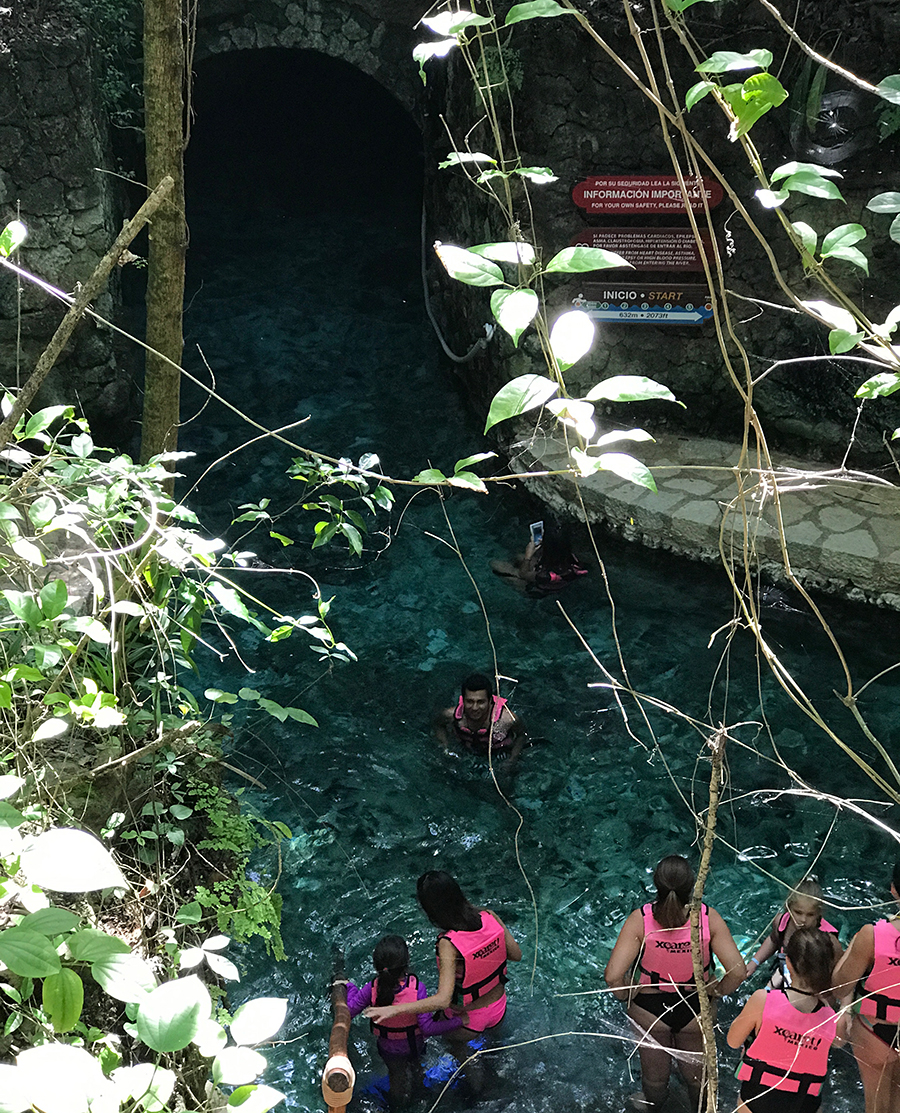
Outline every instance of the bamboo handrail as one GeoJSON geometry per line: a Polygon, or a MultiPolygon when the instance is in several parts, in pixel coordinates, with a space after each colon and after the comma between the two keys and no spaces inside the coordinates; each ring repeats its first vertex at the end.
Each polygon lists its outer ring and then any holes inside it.
{"type": "Polygon", "coordinates": [[[329,1057],[323,1070],[322,1089],[329,1113],[340,1113],[352,1098],[355,1079],[355,1072],[347,1054],[347,1049],[351,1018],[347,1004],[346,981],[343,974],[343,955],[336,951],[331,986],[331,1000],[333,1020],[329,1043],[329,1057]]]}

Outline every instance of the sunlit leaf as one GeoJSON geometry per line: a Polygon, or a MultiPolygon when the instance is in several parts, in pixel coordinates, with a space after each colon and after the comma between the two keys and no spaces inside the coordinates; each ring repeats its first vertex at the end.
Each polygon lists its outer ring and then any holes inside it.
{"type": "Polygon", "coordinates": [[[851,333],[844,330],[836,329],[829,332],[829,351],[833,354],[843,354],[853,349],[865,338],[865,334],[860,332],[851,333]]]}
{"type": "Polygon", "coordinates": [[[68,937],[65,944],[74,961],[93,963],[120,954],[130,954],[130,948],[123,940],[99,929],[85,928],[68,937]]]}
{"type": "Polygon", "coordinates": [[[62,613],[68,602],[68,592],[65,582],[59,578],[48,582],[41,589],[38,596],[41,610],[45,618],[53,620],[62,613]]]}
{"type": "Polygon", "coordinates": [[[27,1084],[28,1076],[17,1067],[9,1064],[0,1064],[0,1113],[23,1113],[31,1108],[31,1099],[27,1084]]]}
{"type": "Polygon", "coordinates": [[[773,58],[771,51],[764,49],[757,49],[744,53],[725,50],[716,52],[695,67],[696,71],[702,73],[724,73],[754,68],[767,69],[772,62],[773,58]]]}
{"type": "Polygon", "coordinates": [[[495,286],[504,283],[502,271],[493,263],[465,249],[437,242],[434,248],[449,275],[465,284],[480,287],[495,286]]]}
{"type": "Polygon", "coordinates": [[[900,388],[900,374],[892,372],[882,372],[864,382],[856,392],[856,397],[865,399],[890,396],[900,388]]]}
{"type": "Polygon", "coordinates": [[[237,1088],[233,1091],[228,1100],[228,1107],[238,1110],[242,1113],[266,1113],[276,1105],[286,1099],[284,1094],[270,1087],[263,1085],[245,1085],[237,1088]]]}
{"type": "Polygon", "coordinates": [[[208,990],[195,975],[189,976],[162,984],[141,1000],[137,1017],[137,1031],[142,1041],[153,1050],[162,1053],[171,1053],[182,1049],[191,1043],[200,1030],[201,1023],[209,1019],[212,1005],[208,990]]]}
{"type": "Polygon", "coordinates": [[[774,191],[769,189],[762,188],[755,190],[755,195],[764,208],[772,209],[780,207],[788,198],[790,194],[788,189],[782,189],[778,191],[774,191]]]}
{"type": "Polygon", "coordinates": [[[29,914],[23,918],[19,925],[48,936],[54,936],[72,931],[79,926],[81,921],[78,915],[69,910],[55,907],[48,907],[29,914]]]}
{"type": "Polygon", "coordinates": [[[232,1037],[239,1045],[255,1045],[263,1042],[275,1035],[282,1026],[286,1016],[287,998],[262,997],[253,999],[240,1006],[234,1014],[230,1028],[232,1037]]]}
{"type": "Polygon", "coordinates": [[[641,442],[654,441],[653,437],[643,429],[636,428],[629,430],[617,430],[603,435],[597,439],[594,443],[596,447],[601,447],[624,440],[636,442],[641,442]]]}
{"type": "Polygon", "coordinates": [[[892,75],[885,78],[877,85],[875,90],[879,97],[893,104],[900,105],[900,75],[892,75]]]}
{"type": "Polygon", "coordinates": [[[45,1113],[85,1113],[93,1100],[101,1094],[108,1084],[98,1061],[84,1049],[66,1044],[47,1043],[21,1051],[17,1057],[18,1072],[25,1076],[27,1089],[33,1107],[45,1113]]]}
{"type": "Polygon", "coordinates": [[[685,107],[688,112],[702,99],[712,91],[716,87],[714,83],[706,80],[702,80],[691,87],[687,92],[685,96],[685,107]]]}
{"type": "Polygon", "coordinates": [[[594,401],[601,399],[618,402],[628,402],[654,400],[677,401],[674,395],[666,386],[647,377],[634,375],[620,375],[611,377],[598,383],[588,391],[585,397],[589,400],[594,401]]]}
{"type": "Polygon", "coordinates": [[[473,246],[469,248],[471,252],[498,262],[529,265],[535,263],[535,253],[532,245],[524,242],[507,241],[505,242],[487,243],[473,246]]]}
{"type": "Polygon", "coordinates": [[[492,400],[485,426],[485,432],[499,422],[522,414],[542,405],[555,394],[558,388],[557,383],[543,376],[530,374],[517,377],[500,388],[492,400]]]}
{"type": "Polygon", "coordinates": [[[63,968],[57,973],[44,978],[42,986],[42,1006],[56,1032],[67,1032],[73,1028],[81,1016],[84,998],[84,988],[82,980],[77,972],[69,968],[63,968]]]}
{"type": "Polygon", "coordinates": [[[633,269],[632,265],[616,253],[602,249],[583,246],[576,246],[564,249],[555,255],[544,268],[546,272],[571,273],[580,273],[616,267],[625,267],[633,269]]]}
{"type": "Polygon", "coordinates": [[[425,62],[435,57],[445,57],[449,51],[458,45],[458,41],[455,37],[437,41],[418,44],[413,51],[413,58],[418,64],[419,74],[423,84],[428,83],[424,66],[425,62]]]}
{"type": "Polygon", "coordinates": [[[812,300],[805,300],[800,303],[812,314],[820,318],[826,323],[833,328],[841,329],[849,333],[857,332],[857,322],[849,311],[843,308],[824,301],[812,300]]]}
{"type": "Polygon", "coordinates": [[[15,554],[29,563],[39,567],[43,567],[47,564],[44,555],[40,549],[27,539],[21,537],[11,543],[10,547],[15,554]]]}
{"type": "Polygon", "coordinates": [[[551,350],[558,363],[560,371],[564,372],[589,351],[593,343],[597,328],[589,315],[582,310],[575,309],[561,314],[554,323],[549,336],[551,350]]]}
{"type": "Polygon", "coordinates": [[[823,199],[844,200],[837,186],[831,181],[823,177],[820,173],[809,170],[800,170],[785,179],[783,188],[792,191],[823,199]]]}
{"type": "Polygon", "coordinates": [[[238,696],[233,693],[214,688],[207,688],[204,693],[205,697],[217,703],[234,704],[238,702],[238,696]]]}
{"type": "Polygon", "coordinates": [[[57,508],[55,501],[49,496],[44,495],[34,499],[28,509],[28,516],[37,530],[42,530],[52,521],[56,514],[57,508]]]}
{"type": "Polygon", "coordinates": [[[5,800],[12,796],[26,783],[25,779],[11,774],[0,775],[0,800],[5,800]]]}
{"type": "Polygon", "coordinates": [[[72,407],[65,405],[54,405],[42,409],[29,418],[24,430],[23,439],[29,439],[35,437],[46,429],[63,415],[72,416],[72,407]]]}
{"type": "Polygon", "coordinates": [[[871,211],[882,213],[900,213],[900,193],[896,192],[883,192],[872,197],[865,207],[871,211]]]}
{"type": "Polygon", "coordinates": [[[530,167],[520,167],[514,168],[511,172],[512,174],[526,179],[534,184],[549,184],[558,180],[557,176],[553,174],[552,170],[548,167],[528,166],[530,167]]]}
{"type": "Polygon", "coordinates": [[[640,461],[625,453],[602,453],[598,458],[603,469],[610,471],[635,484],[657,493],[657,487],[654,479],[649,469],[640,461]]]}
{"type": "Polygon", "coordinates": [[[478,453],[457,461],[453,468],[455,473],[468,469],[473,464],[496,457],[497,453],[492,451],[478,453]]]}
{"type": "Polygon", "coordinates": [[[87,832],[75,829],[54,828],[36,837],[23,853],[20,867],[30,882],[58,892],[83,892],[111,887],[128,888],[127,883],[107,848],[95,837],[87,832]]]}
{"type": "Polygon", "coordinates": [[[17,925],[0,932],[0,960],[12,973],[22,977],[41,978],[57,973],[61,968],[60,960],[55,948],[47,937],[40,933],[17,925]]]}
{"type": "Polygon", "coordinates": [[[496,165],[496,159],[486,154],[479,152],[459,152],[455,151],[450,153],[444,161],[438,164],[438,169],[443,169],[458,165],[475,163],[476,164],[484,163],[496,165]]]}
{"type": "Polygon", "coordinates": [[[572,428],[586,441],[593,437],[596,431],[596,424],[594,420],[594,408],[590,403],[580,399],[560,398],[554,398],[547,402],[547,409],[556,416],[558,420],[572,428]]]}
{"type": "Polygon", "coordinates": [[[799,237],[806,251],[811,255],[815,255],[818,238],[816,231],[809,225],[803,222],[793,222],[791,226],[799,237]]]}
{"type": "Polygon", "coordinates": [[[564,8],[554,0],[530,0],[530,2],[517,4],[510,8],[505,20],[505,26],[536,18],[548,18],[575,13],[570,9],[564,8]]]}
{"type": "Polygon", "coordinates": [[[422,484],[445,483],[447,478],[440,469],[429,468],[421,471],[413,478],[412,482],[422,484]]]}
{"type": "Polygon", "coordinates": [[[120,1067],[112,1072],[111,1077],[116,1087],[116,1094],[120,1104],[133,1102],[148,1113],[161,1113],[166,1107],[173,1093],[178,1078],[174,1072],[151,1063],[139,1063],[132,1066],[120,1067]]]}
{"type": "Polygon", "coordinates": [[[7,224],[0,235],[0,254],[5,258],[14,253],[27,237],[28,233],[26,227],[21,221],[14,220],[7,224]]]}
{"type": "Polygon", "coordinates": [[[265,1072],[267,1065],[266,1058],[258,1052],[248,1047],[238,1046],[227,1048],[219,1053],[213,1063],[212,1070],[213,1082],[231,1085],[240,1085],[250,1083],[265,1072]]]}
{"type": "Polygon", "coordinates": [[[435,16],[422,18],[421,22],[436,34],[444,36],[455,35],[469,26],[480,26],[489,25],[492,20],[488,17],[478,15],[466,10],[442,12],[435,16]]]}
{"type": "Polygon", "coordinates": [[[498,323],[510,336],[516,347],[522,334],[537,314],[539,307],[539,299],[537,293],[532,289],[504,290],[494,290],[491,296],[491,310],[498,323]]]}
{"type": "Polygon", "coordinates": [[[792,161],[781,165],[770,174],[770,181],[775,182],[790,177],[799,172],[806,172],[822,178],[834,178],[839,179],[844,177],[839,171],[813,163],[792,161]]]}
{"type": "Polygon", "coordinates": [[[453,486],[474,490],[480,493],[487,493],[487,488],[482,479],[475,473],[467,471],[461,471],[448,478],[448,483],[453,486]]]}
{"type": "MultiPolygon", "coordinates": [[[[240,973],[236,965],[224,956],[214,953],[206,953],[206,960],[209,967],[215,974],[229,981],[240,981],[240,973]]],[[[251,1079],[243,1079],[240,1081],[248,1081],[251,1079]]]]}

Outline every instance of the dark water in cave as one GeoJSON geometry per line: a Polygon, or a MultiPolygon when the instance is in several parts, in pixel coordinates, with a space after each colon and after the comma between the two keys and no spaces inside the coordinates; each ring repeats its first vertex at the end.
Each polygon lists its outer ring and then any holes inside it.
{"type": "MultiPolygon", "coordinates": [[[[709,897],[744,943],[763,935],[784,894],[779,885],[814,865],[846,939],[885,897],[893,844],[872,826],[821,798],[763,794],[797,785],[781,761],[816,790],[872,801],[879,795],[847,757],[809,722],[758,666],[744,630],[727,639],[733,604],[722,573],[600,537],[616,616],[596,568],[557,602],[518,596],[491,574],[488,561],[523,547],[536,505],[511,485],[485,496],[400,489],[394,512],[378,514],[359,561],[338,543],[310,553],[311,521],[297,508],[302,494],[286,473],[295,452],[270,440],[230,453],[258,434],[214,401],[182,433],[181,447],[195,452],[186,486],[201,478],[188,500],[207,525],[270,566],[308,571],[334,603],[329,620],[359,662],[324,668],[300,637],[272,646],[252,632],[237,632],[238,660],[204,662],[205,678],[233,691],[245,683],[285,705],[302,706],[319,720],[317,730],[257,715],[238,720],[230,760],[267,786],[251,793],[254,806],[291,826],[294,837],[282,846],[283,929],[289,960],[277,965],[251,946],[237,958],[246,975],[233,1000],[264,994],[289,998],[289,1020],[264,1081],[285,1091],[291,1110],[322,1109],[319,1085],[330,1023],[326,993],[333,945],[343,947],[350,976],[367,980],[373,944],[388,931],[406,935],[418,974],[434,987],[434,932],[415,905],[415,878],[426,869],[447,868],[475,901],[495,907],[522,944],[526,959],[511,971],[509,1012],[495,1042],[518,1045],[493,1057],[496,1076],[479,1103],[483,1108],[618,1110],[639,1076],[620,1005],[595,991],[623,916],[646,898],[654,863],[670,851],[696,856],[692,813],[704,807],[709,775],[702,732],[689,722],[734,724],[709,897]],[[481,761],[442,753],[428,729],[434,709],[452,703],[460,677],[475,668],[490,671],[492,649],[515,709],[543,741],[525,751],[506,804],[481,761]],[[239,506],[266,498],[275,523],[237,542],[249,525],[228,526],[239,506]],[[652,698],[645,717],[631,699],[617,707],[592,656],[616,676],[652,698]],[[267,535],[269,527],[296,541],[286,549],[267,535]]],[[[429,464],[442,468],[484,447],[478,426],[437,351],[421,302],[416,134],[398,107],[369,81],[311,55],[258,53],[200,65],[189,177],[191,239],[185,364],[255,420],[269,427],[309,419],[286,435],[305,446],[354,459],[375,451],[387,473],[407,478],[429,464]],[[343,187],[348,143],[365,153],[371,186],[363,195],[343,187]],[[289,127],[272,118],[287,97],[297,107],[289,127]]],[[[842,736],[874,762],[874,754],[833,694],[842,676],[825,638],[807,617],[773,608],[767,617],[770,642],[842,736]]],[[[827,602],[859,683],[896,661],[900,648],[891,617],[827,602]]],[[[311,612],[311,587],[301,573],[246,572],[248,587],[295,614],[311,612]]],[[[862,703],[873,730],[891,750],[897,730],[898,673],[891,673],[868,689],[862,703]]],[[[351,1054],[360,1078],[355,1107],[373,1108],[364,1086],[381,1069],[365,1021],[355,1021],[351,1054]]],[[[846,1050],[834,1056],[831,1109],[859,1108],[855,1066],[846,1050]]],[[[732,1098],[735,1054],[722,1050],[723,1090],[732,1098]]],[[[447,1109],[468,1109],[471,1099],[459,1090],[442,1099],[447,1109]]],[[[432,1039],[425,1062],[431,1068],[447,1049],[432,1039]]],[[[202,395],[188,388],[184,413],[201,409],[202,395]]],[[[273,854],[259,858],[261,875],[276,868],[273,854]]],[[[891,820],[884,805],[869,803],[872,814],[891,820]]],[[[737,1010],[734,1000],[720,1010],[723,1023],[737,1010]]]]}

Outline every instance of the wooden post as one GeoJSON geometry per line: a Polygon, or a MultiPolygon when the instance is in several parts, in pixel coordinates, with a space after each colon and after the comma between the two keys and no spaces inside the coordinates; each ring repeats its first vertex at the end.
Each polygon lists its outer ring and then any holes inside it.
{"type": "Polygon", "coordinates": [[[335,956],[331,990],[333,1021],[329,1044],[329,1057],[324,1069],[322,1079],[322,1090],[329,1113],[340,1113],[352,1098],[355,1079],[355,1072],[347,1054],[347,1049],[351,1018],[347,1004],[346,983],[343,970],[343,955],[338,951],[335,956]]]}

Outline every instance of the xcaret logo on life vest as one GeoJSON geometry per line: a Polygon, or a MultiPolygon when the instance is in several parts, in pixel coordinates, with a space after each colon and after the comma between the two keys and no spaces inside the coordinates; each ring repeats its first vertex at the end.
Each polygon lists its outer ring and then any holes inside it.
{"type": "Polygon", "coordinates": [[[782,1039],[793,1047],[798,1047],[814,1051],[818,1049],[822,1041],[822,1037],[809,1034],[794,1032],[784,1027],[776,1026],[774,1028],[774,1034],[782,1039]]]}
{"type": "Polygon", "coordinates": [[[478,950],[473,952],[472,957],[474,959],[480,959],[485,958],[491,954],[499,948],[500,942],[499,937],[478,950]]]}
{"type": "Polygon", "coordinates": [[[667,951],[671,953],[681,954],[690,952],[691,948],[691,941],[675,942],[671,941],[655,940],[654,943],[656,947],[667,951]]]}

